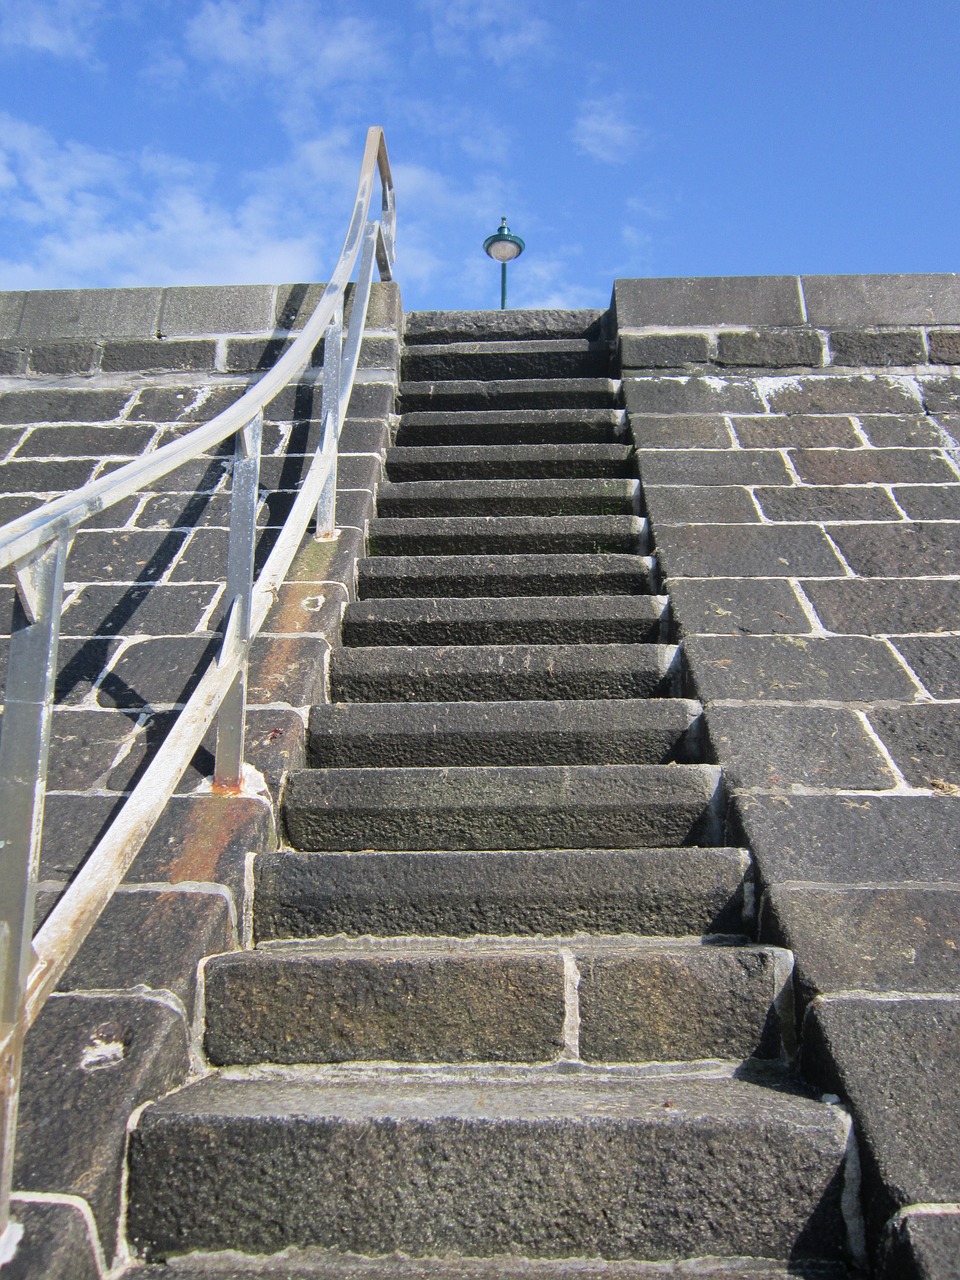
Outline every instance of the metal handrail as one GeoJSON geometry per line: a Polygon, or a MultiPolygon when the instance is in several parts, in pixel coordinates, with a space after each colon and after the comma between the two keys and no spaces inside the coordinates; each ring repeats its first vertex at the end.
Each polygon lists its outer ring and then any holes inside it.
{"type": "Polygon", "coordinates": [[[317,539],[334,537],[337,443],[355,379],[375,262],[382,279],[390,280],[394,257],[395,203],[392,178],[382,129],[368,131],[354,208],[341,254],[317,307],[286,354],[232,405],[183,437],[0,528],[0,568],[13,566],[17,582],[0,753],[0,1083],[4,1116],[0,1117],[0,1265],[13,1254],[21,1231],[8,1217],[23,1037],[129,869],[211,724],[218,719],[214,789],[229,794],[242,794],[246,674],[250,645],[262,626],[314,513],[317,539]],[[32,933],[65,562],[75,531],[86,520],[232,436],[235,446],[226,575],[226,613],[219,657],[206,671],[133,791],[35,937],[32,933]],[[253,569],[263,409],[307,367],[321,336],[324,340],[320,443],[287,518],[255,583],[253,569]],[[344,292],[360,257],[349,330],[343,333],[344,292]],[[379,219],[367,218],[376,176],[383,192],[379,219]]]}

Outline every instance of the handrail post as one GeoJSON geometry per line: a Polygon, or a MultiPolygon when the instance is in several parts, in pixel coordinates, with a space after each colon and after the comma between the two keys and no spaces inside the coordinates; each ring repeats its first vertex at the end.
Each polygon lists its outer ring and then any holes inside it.
{"type": "Polygon", "coordinates": [[[343,346],[343,307],[341,298],[326,332],[324,342],[323,375],[321,406],[322,438],[319,451],[330,458],[330,470],[320,495],[316,512],[316,540],[326,540],[335,538],[335,521],[337,474],[337,456],[340,426],[340,399],[343,346]]]}
{"type": "MultiPolygon", "coordinates": [[[[250,637],[256,527],[263,420],[263,412],[258,412],[252,420],[236,434],[232,484],[225,598],[224,634],[221,652],[221,662],[236,648],[245,647],[250,637]]],[[[242,786],[248,662],[245,657],[218,713],[214,785],[217,790],[235,791],[242,786]]]]}
{"type": "Polygon", "coordinates": [[[27,561],[15,565],[18,589],[14,604],[0,754],[0,923],[4,936],[6,957],[0,977],[0,1100],[4,1112],[0,1121],[0,1261],[11,1253],[20,1233],[9,1217],[24,1032],[23,1001],[33,958],[32,936],[46,785],[47,764],[56,673],[65,564],[72,537],[59,537],[27,561]]]}

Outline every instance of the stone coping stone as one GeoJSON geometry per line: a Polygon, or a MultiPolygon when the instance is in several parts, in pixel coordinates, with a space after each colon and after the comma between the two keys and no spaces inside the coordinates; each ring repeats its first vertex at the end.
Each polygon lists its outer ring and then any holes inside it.
{"type": "Polygon", "coordinates": [[[855,1115],[864,1182],[864,1210],[870,1243],[876,1248],[888,1219],[896,1212],[912,1204],[960,1201],[960,1168],[956,1159],[960,1122],[960,1000],[955,997],[870,996],[846,995],[820,998],[809,1007],[804,1021],[801,1068],[806,1078],[850,1101],[855,1115]]]}
{"type": "Polygon", "coordinates": [[[805,321],[798,278],[794,276],[771,276],[767,277],[712,277],[619,279],[614,283],[613,304],[616,323],[621,328],[660,325],[673,326],[735,324],[758,326],[764,325],[800,325],[805,321]]]}
{"type": "Polygon", "coordinates": [[[737,796],[733,837],[747,835],[742,842],[752,848],[762,880],[768,885],[792,881],[863,885],[901,883],[952,884],[957,882],[957,832],[960,827],[960,799],[949,796],[881,796],[863,794],[808,796],[799,795],[737,796]]]}
{"type": "Polygon", "coordinates": [[[914,885],[890,885],[865,888],[808,884],[774,885],[764,895],[761,912],[761,936],[793,950],[796,958],[796,977],[802,1007],[817,995],[847,991],[960,992],[960,883],[938,886],[914,885]]]}
{"type": "Polygon", "coordinates": [[[960,322],[960,274],[934,274],[816,275],[801,277],[808,321],[813,325],[874,326],[908,324],[955,324],[960,322]]]}

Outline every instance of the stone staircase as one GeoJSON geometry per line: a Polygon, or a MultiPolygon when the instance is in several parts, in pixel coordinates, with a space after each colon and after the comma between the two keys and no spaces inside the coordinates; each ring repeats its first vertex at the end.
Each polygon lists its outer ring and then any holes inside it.
{"type": "Polygon", "coordinates": [[[344,1275],[377,1257],[376,1275],[529,1273],[621,1274],[642,1262],[686,1262],[682,1275],[843,1274],[847,1116],[804,1089],[794,1072],[791,953],[749,942],[754,929],[750,856],[725,843],[723,778],[706,756],[701,705],[684,696],[683,655],[673,638],[603,319],[597,312],[409,315],[398,426],[339,648],[329,656],[329,701],[310,712],[309,767],[290,774],[283,803],[289,849],[259,855],[255,863],[254,950],[217,956],[206,964],[204,1049],[212,1071],[142,1113],[130,1139],[128,1235],[147,1260],[181,1274],[344,1275]],[[447,1261],[416,1266],[396,1256],[447,1261]]]}

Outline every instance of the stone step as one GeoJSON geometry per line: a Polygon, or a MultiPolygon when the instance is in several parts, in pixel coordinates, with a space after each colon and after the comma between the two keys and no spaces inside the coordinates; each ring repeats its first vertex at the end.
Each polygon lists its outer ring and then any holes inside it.
{"type": "Polygon", "coordinates": [[[680,672],[679,650],[676,646],[651,644],[641,645],[485,645],[339,648],[330,652],[329,695],[333,702],[390,702],[511,701],[521,699],[600,699],[666,697],[679,694],[680,672]]]}
{"type": "Polygon", "coordinates": [[[290,845],[301,850],[338,851],[381,849],[471,849],[614,848],[721,843],[722,838],[720,774],[716,766],[672,764],[668,765],[500,766],[436,768],[326,769],[291,770],[282,803],[290,845]]]}
{"type": "Polygon", "coordinates": [[[366,558],[358,561],[358,598],[493,597],[567,596],[646,594],[655,590],[658,577],[654,558],[625,554],[573,554],[555,555],[534,554],[528,555],[391,556],[366,558]]]}
{"type": "Polygon", "coordinates": [[[501,1062],[649,1062],[778,1058],[782,1050],[777,1004],[792,976],[790,952],[768,947],[647,938],[624,936],[526,940],[490,937],[446,938],[329,939],[279,944],[212,958],[205,966],[206,1015],[203,1049],[213,1065],[320,1064],[377,1061],[432,1063],[501,1062]]]}
{"type": "Polygon", "coordinates": [[[381,484],[377,494],[377,515],[382,518],[400,518],[494,516],[534,516],[538,517],[638,515],[641,505],[639,480],[626,478],[568,479],[433,480],[381,484]]]}
{"type": "Polygon", "coordinates": [[[561,404],[558,408],[510,409],[505,406],[495,409],[451,411],[452,405],[442,412],[435,410],[405,411],[400,419],[395,444],[404,447],[461,446],[561,445],[626,443],[627,425],[625,411],[615,408],[590,409],[561,404]]]}
{"type": "Polygon", "coordinates": [[[422,343],[405,347],[401,362],[401,377],[406,382],[428,382],[438,380],[459,380],[572,379],[605,378],[611,373],[611,350],[608,343],[577,339],[520,340],[467,342],[422,343]]]}
{"type": "Polygon", "coordinates": [[[631,446],[614,444],[494,445],[410,446],[389,448],[386,455],[386,475],[391,483],[451,480],[562,479],[617,477],[632,478],[636,476],[635,452],[631,446]]]}
{"type": "Polygon", "coordinates": [[[681,699],[540,701],[332,703],[310,708],[306,755],[312,767],[459,766],[498,764],[571,764],[695,762],[701,759],[700,703],[681,699]]]}
{"type": "Polygon", "coordinates": [[[455,311],[417,311],[404,313],[404,343],[409,345],[492,341],[496,342],[579,338],[597,341],[604,337],[607,313],[597,310],[539,310],[511,308],[507,310],[455,311]]]}
{"type": "Polygon", "coordinates": [[[397,411],[402,414],[421,411],[481,410],[496,411],[507,409],[560,409],[568,411],[577,409],[616,408],[620,403],[620,381],[607,377],[550,377],[519,379],[465,379],[410,381],[400,383],[397,411]]]}
{"type": "Polygon", "coordinates": [[[130,1136],[128,1232],[134,1247],[151,1260],[194,1250],[240,1249],[274,1252],[289,1246],[319,1245],[369,1256],[387,1253],[677,1258],[716,1255],[841,1259],[845,1245],[841,1197],[848,1124],[836,1109],[763,1078],[698,1078],[693,1071],[650,1078],[561,1074],[513,1067],[487,1076],[470,1067],[444,1077],[411,1068],[388,1076],[344,1071],[317,1080],[291,1069],[268,1079],[208,1077],[146,1108],[130,1136]]]}
{"type": "Polygon", "coordinates": [[[343,645],[400,645],[642,643],[663,641],[669,637],[668,597],[648,595],[594,596],[564,596],[373,599],[347,604],[340,626],[343,645]]]}
{"type": "Polygon", "coordinates": [[[423,1259],[394,1254],[372,1258],[312,1247],[285,1250],[280,1254],[258,1256],[234,1252],[198,1253],[142,1268],[137,1274],[145,1280],[271,1280],[852,1280],[845,1264],[811,1261],[782,1264],[759,1258],[689,1258],[666,1263],[637,1260],[612,1261],[593,1258],[530,1259],[503,1255],[486,1259],[457,1256],[423,1259]]]}
{"type": "Polygon", "coordinates": [[[621,553],[643,555],[648,545],[647,521],[633,515],[478,516],[455,516],[406,519],[375,518],[369,522],[367,544],[371,556],[414,556],[536,554],[545,555],[621,553]]]}
{"type": "Polygon", "coordinates": [[[750,861],[747,852],[733,848],[687,847],[630,849],[451,851],[321,852],[284,851],[259,853],[255,861],[254,923],[257,939],[350,935],[441,934],[445,935],[617,933],[679,935],[744,932],[750,921],[745,918],[745,885],[749,885],[750,861]]]}

